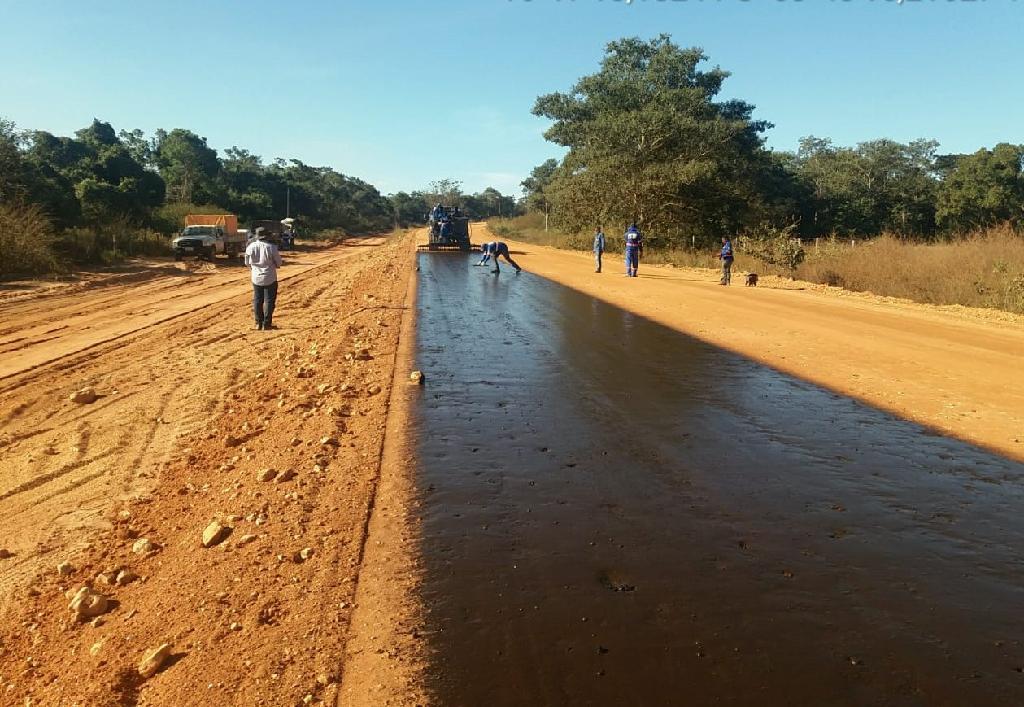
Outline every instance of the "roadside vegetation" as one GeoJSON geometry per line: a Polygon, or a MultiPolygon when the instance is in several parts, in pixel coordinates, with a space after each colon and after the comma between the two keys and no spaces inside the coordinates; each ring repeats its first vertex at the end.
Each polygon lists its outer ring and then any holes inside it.
{"type": "Polygon", "coordinates": [[[594,226],[603,225],[611,252],[622,249],[621,235],[629,222],[637,222],[646,237],[645,261],[714,268],[721,236],[732,236],[738,252],[737,267],[927,302],[991,307],[1024,312],[1024,145],[1003,143],[968,154],[939,154],[936,140],[920,139],[904,143],[882,138],[847,147],[814,135],[802,139],[796,152],[768,150],[763,137],[772,124],[754,116],[754,106],[740,99],[718,99],[729,73],[718,67],[703,69],[708,58],[700,48],[680,48],[665,34],[650,41],[630,37],[609,43],[597,72],[581,78],[566,91],[539,96],[532,112],[552,122],[544,137],[565,149],[563,158],[544,161],[523,182],[527,217],[491,222],[495,234],[558,247],[590,250],[594,226]]]}
{"type": "MultiPolygon", "coordinates": [[[[801,261],[792,268],[786,263],[769,263],[750,250],[751,241],[740,236],[734,243],[737,252],[736,271],[768,274],[925,303],[990,308],[1024,314],[1024,239],[1008,224],[972,232],[963,236],[931,241],[913,241],[888,233],[866,240],[832,237],[803,242],[786,240],[802,251],[801,261]]],[[[592,232],[569,233],[552,229],[545,232],[542,214],[532,213],[520,218],[489,220],[490,231],[502,237],[552,247],[589,252],[592,248],[592,232]]],[[[718,268],[717,249],[658,245],[645,249],[643,263],[695,268],[718,268]]],[[[612,259],[625,248],[621,234],[608,233],[606,238],[608,257],[612,259]]]]}
{"type": "Polygon", "coordinates": [[[464,209],[481,219],[515,210],[516,200],[490,188],[476,195],[462,195],[458,181],[443,178],[421,191],[385,196],[369,183],[327,167],[314,167],[294,159],[268,161],[235,145],[220,153],[194,132],[184,129],[160,130],[148,137],[139,130],[116,132],[111,124],[97,120],[68,138],[37,130],[19,130],[12,122],[0,118],[0,275],[57,273],[87,264],[112,264],[126,257],[169,254],[169,237],[182,228],[184,216],[190,213],[234,213],[242,226],[254,220],[294,217],[303,236],[377,233],[424,222],[430,205],[455,193],[464,209]]]}

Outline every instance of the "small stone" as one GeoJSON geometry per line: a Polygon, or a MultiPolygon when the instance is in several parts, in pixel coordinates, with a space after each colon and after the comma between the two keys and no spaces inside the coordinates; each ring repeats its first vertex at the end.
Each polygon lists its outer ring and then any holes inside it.
{"type": "Polygon", "coordinates": [[[283,483],[289,481],[295,477],[296,475],[295,471],[291,469],[286,470],[282,471],[277,475],[275,479],[277,483],[283,483]]]}
{"type": "Polygon", "coordinates": [[[237,546],[243,546],[248,544],[256,540],[259,536],[252,534],[246,534],[241,537],[236,543],[237,546]]]}
{"type": "Polygon", "coordinates": [[[14,555],[12,552],[5,548],[0,548],[0,559],[7,559],[13,557],[14,555]]]}
{"type": "Polygon", "coordinates": [[[121,586],[125,586],[138,579],[138,575],[131,570],[125,569],[118,572],[115,581],[116,585],[121,586]]]}
{"type": "Polygon", "coordinates": [[[321,446],[335,446],[333,447],[341,446],[339,440],[335,437],[328,436],[321,438],[320,442],[321,446]]]}
{"type": "Polygon", "coordinates": [[[106,597],[93,591],[88,587],[81,587],[75,594],[69,605],[69,609],[75,613],[77,619],[82,621],[96,617],[108,611],[109,603],[106,597]]]}
{"type": "Polygon", "coordinates": [[[313,556],[314,552],[313,548],[307,547],[299,551],[299,556],[302,561],[306,561],[313,556]]]}
{"type": "Polygon", "coordinates": [[[263,482],[268,482],[273,480],[277,475],[277,471],[270,468],[266,468],[259,471],[257,475],[258,481],[263,482]]]}
{"type": "Polygon", "coordinates": [[[95,656],[99,654],[102,649],[104,641],[100,641],[95,643],[89,648],[90,655],[95,656]]]}
{"type": "Polygon", "coordinates": [[[217,521],[213,521],[205,529],[202,536],[202,546],[208,548],[218,544],[228,537],[232,529],[223,525],[217,521]]]}
{"type": "Polygon", "coordinates": [[[223,441],[225,447],[231,448],[239,446],[243,440],[239,438],[232,435],[226,435],[223,441]]]}
{"type": "Polygon", "coordinates": [[[64,576],[69,576],[74,573],[75,569],[71,563],[65,561],[57,564],[57,571],[59,575],[64,576]]]}
{"type": "Polygon", "coordinates": [[[85,387],[75,392],[70,396],[69,400],[74,403],[79,404],[90,404],[94,402],[98,399],[98,396],[93,388],[89,387],[85,387]]]}
{"type": "Polygon", "coordinates": [[[232,631],[240,631],[242,630],[242,626],[241,624],[237,622],[233,622],[228,628],[232,631]]]}
{"type": "Polygon", "coordinates": [[[411,373],[409,379],[412,384],[420,385],[424,383],[425,378],[423,372],[416,370],[411,373]]]}
{"type": "Polygon", "coordinates": [[[166,643],[153,650],[145,654],[138,667],[138,672],[144,678],[149,678],[156,674],[170,655],[171,653],[171,645],[166,643]]]}
{"type": "Polygon", "coordinates": [[[367,390],[368,395],[373,396],[379,394],[382,390],[381,386],[375,384],[368,387],[367,390]]]}
{"type": "Polygon", "coordinates": [[[133,544],[132,549],[133,553],[140,555],[145,555],[156,551],[159,548],[147,538],[140,538],[133,544]]]}

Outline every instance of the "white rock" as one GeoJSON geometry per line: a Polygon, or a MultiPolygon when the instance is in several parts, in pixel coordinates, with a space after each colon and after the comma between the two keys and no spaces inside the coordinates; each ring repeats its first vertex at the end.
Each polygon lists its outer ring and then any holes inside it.
{"type": "Polygon", "coordinates": [[[144,678],[152,677],[162,666],[171,653],[171,644],[165,643],[144,655],[138,667],[139,674],[144,678]]]}
{"type": "Polygon", "coordinates": [[[202,546],[208,548],[216,545],[223,541],[231,532],[231,528],[223,525],[217,521],[213,521],[205,529],[202,536],[202,546]]]}
{"type": "Polygon", "coordinates": [[[141,538],[136,540],[132,547],[133,553],[141,555],[149,554],[156,551],[159,548],[147,538],[141,538]]]}
{"type": "Polygon", "coordinates": [[[83,620],[96,617],[108,611],[109,603],[106,597],[93,591],[88,587],[81,587],[74,596],[69,605],[69,609],[74,612],[76,616],[79,620],[83,620]]]}
{"type": "Polygon", "coordinates": [[[90,387],[85,387],[73,393],[69,398],[70,401],[77,404],[90,404],[94,402],[98,399],[98,396],[94,389],[90,387]]]}

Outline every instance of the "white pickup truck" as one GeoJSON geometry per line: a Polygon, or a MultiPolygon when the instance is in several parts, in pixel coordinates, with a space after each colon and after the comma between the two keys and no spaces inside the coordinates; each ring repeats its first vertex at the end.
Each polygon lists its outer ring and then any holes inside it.
{"type": "Polygon", "coordinates": [[[217,255],[225,255],[229,257],[236,257],[244,253],[246,242],[246,234],[238,232],[236,216],[226,214],[222,215],[186,215],[184,230],[172,241],[176,261],[190,255],[211,260],[217,255]]]}

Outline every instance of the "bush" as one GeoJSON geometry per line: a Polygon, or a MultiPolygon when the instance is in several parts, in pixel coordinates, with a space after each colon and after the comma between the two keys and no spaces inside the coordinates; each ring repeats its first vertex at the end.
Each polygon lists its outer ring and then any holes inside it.
{"type": "Polygon", "coordinates": [[[52,224],[43,210],[38,205],[22,205],[0,204],[0,275],[21,274],[41,274],[59,272],[63,269],[55,248],[55,237],[52,224]]]}
{"type": "Polygon", "coordinates": [[[806,257],[806,253],[799,239],[795,236],[797,225],[793,224],[781,229],[768,224],[763,224],[738,239],[738,250],[757,259],[766,264],[783,268],[788,271],[791,277],[806,257]]]}

